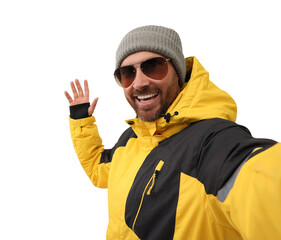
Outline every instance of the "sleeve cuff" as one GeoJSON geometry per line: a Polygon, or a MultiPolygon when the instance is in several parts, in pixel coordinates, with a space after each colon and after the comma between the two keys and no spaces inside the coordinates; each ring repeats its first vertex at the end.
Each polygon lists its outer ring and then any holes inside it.
{"type": "Polygon", "coordinates": [[[90,105],[89,101],[88,103],[78,104],[79,105],[70,106],[70,117],[73,119],[80,119],[89,117],[88,113],[88,109],[90,105]]]}

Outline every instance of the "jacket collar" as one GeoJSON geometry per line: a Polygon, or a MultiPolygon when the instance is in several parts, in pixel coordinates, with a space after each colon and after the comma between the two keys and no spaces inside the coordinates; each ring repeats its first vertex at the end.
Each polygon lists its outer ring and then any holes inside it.
{"type": "Polygon", "coordinates": [[[157,136],[157,141],[161,141],[180,131],[192,123],[195,122],[206,119],[215,118],[223,118],[232,121],[236,120],[237,111],[236,104],[232,98],[224,91],[219,88],[209,80],[209,74],[203,67],[195,57],[186,58],[186,65],[187,73],[190,74],[190,78],[188,82],[184,84],[183,88],[177,97],[167,111],[166,116],[171,115],[169,121],[163,117],[161,117],[155,121],[151,122],[145,122],[137,118],[138,117],[126,121],[132,128],[138,137],[143,138],[149,138],[157,136]]]}

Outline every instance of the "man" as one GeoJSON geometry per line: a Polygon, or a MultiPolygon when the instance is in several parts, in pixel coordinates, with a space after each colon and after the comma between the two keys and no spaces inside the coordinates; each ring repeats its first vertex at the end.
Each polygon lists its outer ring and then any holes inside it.
{"type": "Polygon", "coordinates": [[[70,104],[70,127],[72,139],[77,155],[85,171],[95,186],[108,189],[109,207],[109,222],[106,239],[151,239],[155,240],[182,239],[281,239],[281,229],[279,225],[281,218],[281,178],[280,157],[281,145],[272,140],[253,138],[247,128],[234,123],[236,116],[236,104],[228,94],[217,87],[209,80],[208,74],[195,57],[184,59],[180,38],[174,30],[158,26],[144,26],[131,31],[122,39],[116,54],[116,69],[114,73],[115,79],[123,89],[126,98],[136,113],[136,117],[127,121],[130,126],[123,134],[112,149],[104,149],[95,124],[95,119],[92,115],[98,100],[96,98],[90,106],[88,83],[84,81],[84,93],[78,80],[71,83],[74,99],[66,92],[66,96],[70,104]]]}

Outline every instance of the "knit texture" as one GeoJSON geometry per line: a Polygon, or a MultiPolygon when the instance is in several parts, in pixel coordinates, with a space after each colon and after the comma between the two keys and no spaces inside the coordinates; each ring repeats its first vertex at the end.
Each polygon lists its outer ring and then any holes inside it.
{"type": "Polygon", "coordinates": [[[177,73],[179,80],[180,85],[182,85],[185,79],[186,72],[186,68],[184,56],[182,50],[182,46],[180,38],[178,34],[174,30],[164,27],[160,26],[148,25],[150,26],[145,26],[134,29],[125,35],[120,44],[117,50],[116,55],[116,68],[120,67],[121,64],[124,59],[131,54],[142,51],[149,51],[157,53],[165,57],[170,58],[177,73]]]}

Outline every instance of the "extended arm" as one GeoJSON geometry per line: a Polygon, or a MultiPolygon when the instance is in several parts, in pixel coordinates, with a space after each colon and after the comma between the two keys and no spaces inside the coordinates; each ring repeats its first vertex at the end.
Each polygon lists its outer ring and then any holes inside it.
{"type": "Polygon", "coordinates": [[[87,103],[89,103],[89,92],[88,83],[86,79],[84,82],[84,92],[79,82],[76,78],[75,83],[71,81],[71,87],[73,95],[73,99],[67,91],[65,91],[65,95],[74,113],[70,116],[69,120],[71,136],[74,148],[82,166],[88,176],[95,186],[103,188],[107,187],[108,174],[110,166],[110,163],[105,163],[101,162],[102,154],[105,150],[102,144],[102,140],[99,135],[97,127],[95,123],[95,119],[92,115],[95,109],[98,99],[99,98],[95,98],[91,105],[88,107],[87,103]],[[82,106],[85,108],[85,103],[87,108],[84,114],[84,109],[79,107],[82,106]]]}

